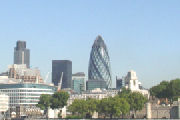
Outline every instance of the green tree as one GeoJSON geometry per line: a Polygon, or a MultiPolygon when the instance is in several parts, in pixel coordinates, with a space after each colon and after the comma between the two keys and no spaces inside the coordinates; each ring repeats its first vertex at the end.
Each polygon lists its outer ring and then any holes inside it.
{"type": "Polygon", "coordinates": [[[59,92],[55,92],[52,96],[51,102],[51,106],[49,106],[53,109],[63,108],[63,107],[67,105],[67,101],[69,97],[69,94],[67,92],[63,91],[57,91],[59,92]]]}
{"type": "Polygon", "coordinates": [[[147,98],[142,95],[141,93],[137,92],[133,92],[129,94],[129,98],[127,99],[129,104],[130,104],[130,111],[131,109],[134,113],[134,114],[136,118],[136,112],[143,109],[144,106],[147,101],[147,98]]]}
{"type": "Polygon", "coordinates": [[[121,92],[118,93],[118,95],[120,98],[124,98],[129,104],[130,106],[130,110],[134,112],[135,118],[136,116],[136,112],[143,109],[144,106],[147,101],[147,98],[142,95],[141,93],[137,92],[132,92],[128,89],[123,88],[121,92]]]}
{"type": "Polygon", "coordinates": [[[130,109],[130,107],[128,103],[124,98],[114,97],[115,98],[111,98],[110,101],[111,107],[110,111],[110,115],[111,119],[113,117],[117,118],[115,117],[119,117],[118,118],[122,115],[124,115],[128,113],[130,109]]]}
{"type": "Polygon", "coordinates": [[[180,98],[180,86],[179,88],[180,84],[180,79],[176,79],[174,80],[169,81],[171,82],[166,81],[162,81],[161,83],[157,85],[152,87],[150,90],[151,97],[152,96],[154,96],[158,98],[168,98],[172,103],[175,99],[176,101],[179,96],[180,98]]]}
{"type": "Polygon", "coordinates": [[[127,97],[127,94],[128,96],[131,92],[131,90],[130,89],[126,89],[124,86],[121,90],[122,91],[118,93],[119,97],[127,97]]]}
{"type": "Polygon", "coordinates": [[[104,118],[108,117],[113,118],[113,117],[118,118],[122,115],[124,115],[128,113],[130,108],[130,107],[127,101],[123,98],[116,97],[112,98],[111,97],[109,98],[105,98],[100,101],[99,106],[98,105],[99,111],[98,111],[102,116],[103,114],[104,118]]]}
{"type": "Polygon", "coordinates": [[[155,86],[153,86],[150,90],[151,97],[152,96],[154,96],[158,98],[170,98],[170,95],[168,91],[169,82],[167,81],[162,81],[159,85],[155,86]]]}
{"type": "Polygon", "coordinates": [[[178,99],[179,96],[180,98],[180,79],[174,79],[176,80],[171,80],[167,89],[169,96],[170,99],[173,100],[173,101],[178,99]]]}
{"type": "Polygon", "coordinates": [[[40,108],[42,110],[44,110],[44,114],[48,115],[47,114],[48,108],[50,107],[51,103],[52,96],[47,94],[42,94],[40,97],[40,99],[37,105],[36,106],[40,108]]]}
{"type": "Polygon", "coordinates": [[[82,99],[75,99],[73,102],[68,108],[69,111],[72,112],[73,115],[76,115],[82,118],[85,118],[87,112],[88,112],[87,108],[88,108],[86,101],[82,99]]]}
{"type": "Polygon", "coordinates": [[[124,88],[123,89],[122,87],[121,92],[118,93],[118,96],[121,98],[123,98],[127,100],[128,101],[129,96],[131,92],[131,90],[124,88]]]}
{"type": "Polygon", "coordinates": [[[56,92],[52,95],[51,104],[52,102],[51,107],[53,109],[55,109],[62,108],[67,105],[67,101],[69,97],[69,94],[68,93],[64,91],[59,91],[61,92],[56,92]]]}
{"type": "Polygon", "coordinates": [[[120,108],[122,117],[123,119],[124,115],[128,114],[130,110],[130,106],[128,102],[127,102],[125,98],[120,98],[119,102],[120,104],[119,108],[120,108]]]}
{"type": "Polygon", "coordinates": [[[93,113],[97,111],[98,100],[92,98],[88,98],[86,101],[87,107],[87,114],[88,114],[91,119],[93,114],[93,113]]]}
{"type": "Polygon", "coordinates": [[[98,105],[98,111],[99,115],[104,116],[105,119],[109,114],[109,110],[110,112],[109,108],[110,110],[109,98],[105,98],[101,100],[100,101],[98,105]]]}

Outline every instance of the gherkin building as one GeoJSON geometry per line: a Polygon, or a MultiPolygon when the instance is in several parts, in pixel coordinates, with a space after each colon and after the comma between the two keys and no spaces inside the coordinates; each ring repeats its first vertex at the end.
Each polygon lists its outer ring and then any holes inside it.
{"type": "Polygon", "coordinates": [[[90,55],[89,63],[88,74],[88,79],[87,86],[90,91],[90,89],[99,88],[111,88],[112,81],[111,70],[110,63],[110,59],[106,45],[102,37],[101,36],[97,36],[96,40],[95,40],[93,45],[92,48],[90,55]]]}

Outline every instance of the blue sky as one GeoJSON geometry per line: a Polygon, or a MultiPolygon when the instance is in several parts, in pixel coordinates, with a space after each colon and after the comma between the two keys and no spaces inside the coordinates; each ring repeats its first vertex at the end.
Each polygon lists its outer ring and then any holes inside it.
{"type": "Polygon", "coordinates": [[[8,65],[13,63],[13,50],[17,40],[27,40],[27,46],[31,51],[31,67],[39,67],[44,78],[47,72],[51,72],[51,60],[56,59],[68,59],[73,61],[73,73],[78,72],[85,72],[87,75],[88,69],[89,57],[92,45],[97,35],[102,35],[108,47],[110,57],[113,76],[113,86],[115,86],[115,75],[121,77],[127,74],[128,71],[132,69],[136,71],[139,79],[147,89],[163,80],[169,80],[177,78],[180,78],[180,21],[180,0],[107,0],[28,0],[0,0],[0,39],[1,43],[0,52],[1,56],[0,63],[0,72],[7,70],[7,65],[8,65]]]}

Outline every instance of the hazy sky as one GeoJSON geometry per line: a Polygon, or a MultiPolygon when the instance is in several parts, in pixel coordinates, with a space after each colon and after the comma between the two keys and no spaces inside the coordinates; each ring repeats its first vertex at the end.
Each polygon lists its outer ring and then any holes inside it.
{"type": "Polygon", "coordinates": [[[0,49],[0,72],[7,70],[7,66],[13,63],[13,51],[17,40],[27,40],[27,46],[31,51],[31,66],[40,68],[43,78],[49,72],[51,72],[51,61],[54,59],[65,59],[72,60],[73,64],[73,73],[78,72],[83,72],[88,73],[88,69],[89,57],[92,45],[97,35],[102,35],[108,48],[110,57],[113,76],[113,86],[115,86],[115,75],[121,77],[126,75],[128,71],[132,69],[136,71],[140,82],[147,88],[158,83],[163,80],[170,80],[176,78],[180,78],[180,0],[4,0],[0,2],[0,49]]]}

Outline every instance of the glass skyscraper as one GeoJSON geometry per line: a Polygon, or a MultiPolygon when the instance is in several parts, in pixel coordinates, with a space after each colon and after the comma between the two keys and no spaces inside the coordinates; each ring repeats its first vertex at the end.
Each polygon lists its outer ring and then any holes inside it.
{"type": "Polygon", "coordinates": [[[26,49],[26,42],[24,41],[17,41],[16,46],[14,49],[14,64],[26,64],[27,68],[31,67],[30,66],[30,50],[28,49],[26,49]]]}
{"type": "Polygon", "coordinates": [[[99,88],[110,88],[112,83],[111,69],[110,64],[110,59],[106,45],[102,37],[101,36],[97,36],[96,40],[95,40],[93,45],[92,48],[90,55],[89,65],[88,72],[88,78],[87,87],[89,90],[93,88],[92,84],[97,85],[93,87],[96,88],[99,86],[99,88]]]}

